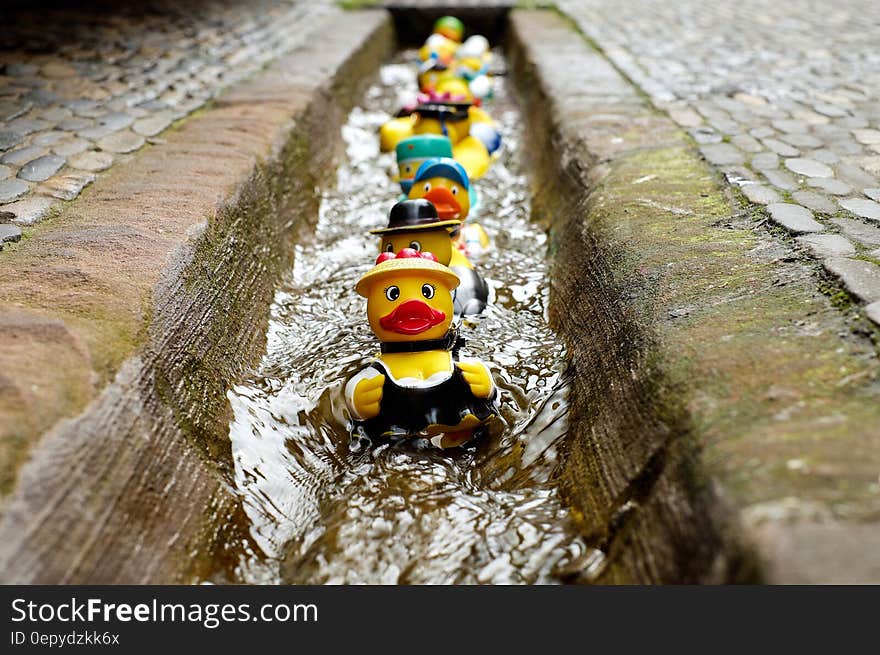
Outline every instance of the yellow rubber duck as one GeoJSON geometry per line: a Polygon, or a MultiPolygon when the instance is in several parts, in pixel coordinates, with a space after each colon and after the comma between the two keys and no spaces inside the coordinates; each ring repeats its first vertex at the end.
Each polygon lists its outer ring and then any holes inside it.
{"type": "Polygon", "coordinates": [[[484,229],[478,223],[465,223],[470,211],[473,190],[470,185],[467,173],[463,166],[453,159],[440,157],[429,159],[422,163],[413,178],[408,197],[412,199],[424,198],[434,205],[441,219],[458,219],[463,223],[450,231],[454,247],[449,266],[454,267],[462,266],[473,268],[468,255],[480,255],[487,251],[490,245],[490,240],[484,229]]]}
{"type": "Polygon", "coordinates": [[[435,33],[430,36],[419,50],[418,55],[421,62],[427,62],[433,59],[448,65],[453,59],[460,43],[443,35],[435,33]]]}
{"type": "MultiPolygon", "coordinates": [[[[392,207],[387,227],[371,230],[371,234],[381,236],[380,251],[392,253],[405,249],[432,253],[442,265],[449,266],[460,279],[460,283],[454,295],[454,312],[456,316],[478,315],[486,308],[489,296],[489,288],[484,278],[476,271],[471,263],[453,241],[452,232],[461,227],[461,220],[448,214],[446,218],[440,216],[437,208],[427,197],[400,201],[392,207]]],[[[460,196],[468,196],[464,188],[460,196]]],[[[447,191],[448,196],[454,199],[455,195],[447,191]]],[[[433,197],[439,201],[439,194],[433,197]]],[[[451,211],[448,206],[444,211],[451,211]]]]}
{"type": "Polygon", "coordinates": [[[489,101],[493,97],[492,79],[488,72],[488,58],[473,56],[462,57],[458,54],[449,62],[433,56],[420,64],[417,78],[419,89],[422,93],[442,93],[449,92],[468,101],[478,99],[482,102],[489,101]]]}
{"type": "MultiPolygon", "coordinates": [[[[464,266],[474,268],[468,257],[482,255],[488,251],[491,245],[488,235],[480,224],[472,222],[466,223],[474,197],[475,192],[463,167],[451,158],[438,158],[425,160],[417,171],[410,186],[408,197],[412,199],[423,198],[434,204],[441,219],[457,218],[463,222],[459,227],[451,229],[450,233],[453,241],[453,255],[450,261],[450,267],[464,266]]],[[[463,280],[463,287],[468,285],[463,280]]]]}
{"type": "Polygon", "coordinates": [[[417,109],[418,118],[413,125],[413,133],[418,134],[443,134],[449,137],[453,147],[453,156],[466,170],[470,179],[478,179],[486,173],[491,163],[492,154],[500,145],[500,139],[491,119],[484,111],[467,103],[426,103],[417,109]],[[497,143],[494,149],[490,149],[482,138],[481,132],[495,132],[497,143]],[[480,132],[474,129],[478,124],[480,132]]]}
{"type": "Polygon", "coordinates": [[[395,253],[407,248],[420,252],[431,252],[443,266],[449,266],[454,251],[450,231],[461,226],[461,220],[452,218],[441,219],[434,205],[426,200],[405,200],[395,204],[390,211],[387,226],[371,230],[371,234],[378,235],[381,239],[379,247],[380,252],[395,253]]]}
{"type": "Polygon", "coordinates": [[[497,150],[500,145],[500,139],[493,123],[486,113],[477,108],[470,112],[467,104],[439,103],[427,103],[416,108],[412,114],[392,119],[383,124],[380,129],[380,147],[383,152],[393,151],[400,142],[415,135],[433,134],[447,136],[452,144],[452,156],[463,165],[471,179],[478,179],[486,173],[491,163],[493,150],[486,146],[487,142],[497,150]]]}
{"type": "Polygon", "coordinates": [[[425,93],[429,93],[436,92],[439,85],[446,81],[454,79],[457,75],[457,71],[452,69],[435,59],[432,59],[420,66],[417,80],[420,92],[425,93]]]}
{"type": "Polygon", "coordinates": [[[434,205],[440,218],[444,220],[455,219],[465,222],[470,210],[470,186],[469,177],[463,165],[453,158],[439,157],[428,159],[420,165],[413,178],[408,197],[412,199],[424,198],[434,205]]]}
{"type": "Polygon", "coordinates": [[[367,299],[367,314],[371,329],[381,343],[380,353],[372,363],[349,380],[345,388],[345,398],[354,422],[354,432],[371,439],[382,438],[397,439],[423,437],[441,448],[460,446],[473,438],[498,412],[498,393],[488,367],[479,360],[459,356],[457,331],[451,329],[453,303],[452,293],[459,283],[458,277],[431,254],[406,248],[397,253],[382,252],[376,265],[357,282],[356,292],[367,299]]]}
{"type": "Polygon", "coordinates": [[[398,167],[398,173],[397,178],[400,183],[403,194],[407,194],[410,190],[416,173],[421,165],[428,159],[442,157],[452,157],[452,148],[451,143],[447,137],[441,135],[426,134],[406,138],[399,143],[396,148],[396,155],[398,167]]]}
{"type": "Polygon", "coordinates": [[[390,120],[380,126],[380,149],[384,152],[395,150],[399,142],[414,135],[433,134],[447,136],[452,144],[454,158],[464,166],[470,179],[477,179],[483,176],[489,168],[493,156],[501,148],[501,135],[491,117],[482,109],[475,105],[467,81],[457,77],[439,81],[436,92],[420,96],[419,104],[404,110],[407,114],[390,120]]]}
{"type": "Polygon", "coordinates": [[[424,62],[434,58],[446,63],[450,63],[461,43],[464,35],[464,25],[460,20],[452,16],[444,16],[435,21],[432,33],[418,52],[420,60],[424,62]]]}

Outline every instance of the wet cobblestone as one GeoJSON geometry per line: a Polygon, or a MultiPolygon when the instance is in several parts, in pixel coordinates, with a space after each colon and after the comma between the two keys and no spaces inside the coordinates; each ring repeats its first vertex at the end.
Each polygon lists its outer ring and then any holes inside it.
{"type": "MultiPolygon", "coordinates": [[[[831,5],[812,0],[772,3],[750,0],[734,3],[703,3],[696,0],[648,4],[634,0],[610,3],[599,0],[564,0],[559,4],[616,65],[651,97],[652,101],[695,138],[705,158],[724,173],[730,165],[749,167],[755,178],[725,175],[754,205],[767,205],[771,219],[796,232],[827,230],[836,236],[834,248],[817,247],[814,240],[804,251],[818,258],[836,257],[833,271],[860,271],[874,264],[855,264],[865,259],[877,261],[873,233],[880,225],[880,53],[880,4],[869,0],[847,0],[831,5]],[[801,220],[791,223],[797,209],[779,209],[779,202],[798,207],[801,220]],[[831,253],[849,251],[850,259],[831,253]],[[851,243],[851,252],[841,240],[851,243]]],[[[880,282],[876,276],[838,275],[850,293],[862,297],[880,294],[880,282]]],[[[876,322],[876,310],[868,316],[876,322]]]]}
{"type": "Polygon", "coordinates": [[[332,3],[285,0],[256,0],[246,3],[229,0],[207,3],[154,0],[129,5],[93,3],[82,9],[7,10],[0,18],[0,213],[7,222],[29,225],[45,216],[54,202],[72,200],[104,170],[138,150],[177,121],[204,105],[222,89],[259,71],[266,63],[295,48],[328,13],[332,3]]]}

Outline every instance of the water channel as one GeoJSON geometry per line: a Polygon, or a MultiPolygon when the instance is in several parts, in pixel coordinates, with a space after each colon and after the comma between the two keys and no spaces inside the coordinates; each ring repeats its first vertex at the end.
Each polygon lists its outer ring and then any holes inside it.
{"type": "Polygon", "coordinates": [[[347,156],[338,169],[335,186],[324,193],[315,231],[297,246],[294,265],[276,292],[269,325],[267,351],[256,374],[229,393],[234,411],[231,434],[237,492],[241,494],[257,551],[242,556],[236,574],[240,583],[555,583],[565,563],[583,557],[587,548],[576,534],[556,486],[557,466],[567,427],[567,393],[565,348],[547,324],[548,291],[545,232],[530,220],[530,196],[522,149],[522,116],[504,76],[496,77],[496,97],[487,108],[503,129],[505,148],[486,176],[475,183],[481,198],[475,216],[493,238],[494,247],[478,265],[492,287],[493,301],[481,320],[463,325],[467,353],[487,361],[501,392],[503,422],[485,438],[458,452],[350,442],[342,390],[345,381],[378,351],[365,319],[365,301],[353,291],[355,282],[374,262],[378,243],[367,231],[382,224],[400,189],[389,177],[394,167],[393,154],[379,153],[377,129],[413,92],[415,85],[414,51],[403,51],[386,64],[342,129],[347,156]]]}

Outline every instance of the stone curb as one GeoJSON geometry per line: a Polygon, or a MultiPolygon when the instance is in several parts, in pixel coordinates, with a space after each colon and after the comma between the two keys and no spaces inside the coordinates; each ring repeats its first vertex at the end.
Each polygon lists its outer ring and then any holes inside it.
{"type": "Polygon", "coordinates": [[[819,292],[809,266],[743,219],[687,136],[643,97],[557,12],[516,10],[511,17],[512,67],[523,96],[535,158],[535,214],[548,220],[552,258],[551,320],[568,343],[572,362],[571,437],[562,469],[562,485],[586,536],[607,554],[604,562],[571,571],[574,581],[627,583],[748,581],[821,582],[876,579],[878,567],[868,554],[859,559],[832,546],[864,532],[864,521],[876,521],[880,392],[876,357],[869,339],[852,335],[844,316],[819,292]],[[815,542],[803,544],[802,534],[816,535],[815,542]]]}
{"type": "Polygon", "coordinates": [[[389,17],[384,11],[333,12],[309,41],[256,76],[224,92],[213,105],[165,136],[164,143],[140,151],[130,163],[113,170],[57,216],[36,227],[0,261],[0,372],[0,432],[6,500],[0,528],[0,577],[6,583],[133,583],[184,582],[220,576],[238,563],[223,557],[229,544],[247,539],[243,513],[228,483],[232,465],[227,434],[229,412],[226,391],[262,354],[269,306],[277,276],[290,266],[298,231],[317,216],[317,188],[333,170],[333,160],[341,146],[339,126],[393,42],[389,17]]]}

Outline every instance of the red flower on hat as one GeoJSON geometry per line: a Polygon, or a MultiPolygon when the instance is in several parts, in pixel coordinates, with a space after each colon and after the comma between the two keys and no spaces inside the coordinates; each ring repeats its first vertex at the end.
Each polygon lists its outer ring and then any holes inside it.
{"type": "Polygon", "coordinates": [[[438,262],[438,258],[431,252],[422,252],[409,248],[404,248],[395,255],[393,252],[383,252],[377,257],[376,264],[377,265],[393,259],[400,259],[415,258],[426,259],[434,262],[438,262]]]}

